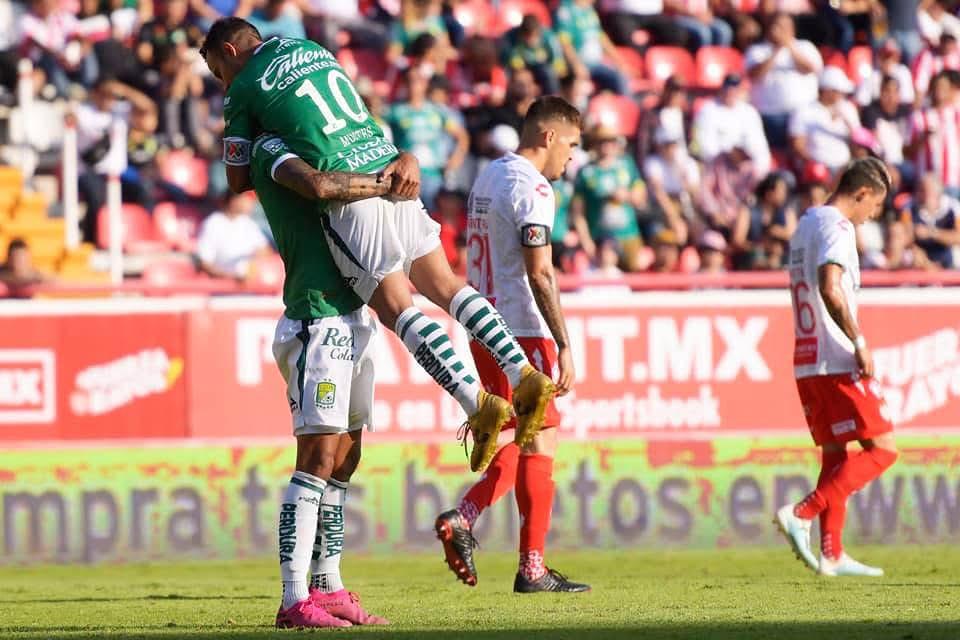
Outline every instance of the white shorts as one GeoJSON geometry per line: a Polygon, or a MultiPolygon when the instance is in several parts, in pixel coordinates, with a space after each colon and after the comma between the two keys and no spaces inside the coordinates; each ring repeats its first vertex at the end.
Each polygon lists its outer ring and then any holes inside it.
{"type": "Polygon", "coordinates": [[[273,355],[287,384],[287,400],[291,409],[294,435],[346,433],[367,427],[372,430],[374,380],[373,339],[377,331],[376,323],[365,307],[350,314],[306,321],[292,320],[284,316],[278,321],[273,346],[273,355]]]}
{"type": "Polygon", "coordinates": [[[413,261],[430,253],[440,246],[440,225],[429,216],[420,200],[394,202],[378,197],[350,203],[330,203],[325,221],[327,241],[333,258],[345,280],[363,301],[367,302],[385,276],[403,269],[407,274],[413,261]]]}

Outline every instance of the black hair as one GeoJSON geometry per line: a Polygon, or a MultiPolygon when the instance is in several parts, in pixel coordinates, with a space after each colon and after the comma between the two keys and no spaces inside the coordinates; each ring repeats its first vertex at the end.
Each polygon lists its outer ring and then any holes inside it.
{"type": "Polygon", "coordinates": [[[242,18],[232,17],[225,17],[215,21],[209,30],[199,52],[205,59],[210,51],[218,51],[224,44],[235,43],[240,35],[246,34],[262,40],[260,32],[251,24],[242,18]]]}
{"type": "Polygon", "coordinates": [[[559,96],[550,95],[537,98],[529,108],[523,122],[523,129],[551,121],[560,121],[569,123],[578,127],[582,126],[582,118],[578,109],[559,96]]]}

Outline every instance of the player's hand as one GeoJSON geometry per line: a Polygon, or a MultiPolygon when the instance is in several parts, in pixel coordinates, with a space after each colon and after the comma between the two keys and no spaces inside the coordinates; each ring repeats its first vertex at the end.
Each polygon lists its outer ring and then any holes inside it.
{"type": "Polygon", "coordinates": [[[416,158],[411,154],[403,152],[378,175],[378,181],[392,180],[389,195],[398,200],[414,200],[419,196],[420,186],[420,169],[416,158]]]}
{"type": "Polygon", "coordinates": [[[864,347],[856,349],[854,354],[858,365],[859,371],[862,377],[871,378],[874,376],[874,363],[872,353],[868,347],[864,345],[864,347]]]}
{"type": "Polygon", "coordinates": [[[559,376],[556,382],[557,389],[556,396],[559,397],[566,395],[572,388],[574,382],[575,376],[572,353],[569,347],[564,347],[559,350],[558,354],[559,376]]]}

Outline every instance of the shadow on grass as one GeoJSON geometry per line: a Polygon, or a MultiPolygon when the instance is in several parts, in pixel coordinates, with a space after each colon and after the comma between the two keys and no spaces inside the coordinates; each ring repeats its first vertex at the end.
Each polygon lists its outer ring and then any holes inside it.
{"type": "MultiPolygon", "coordinates": [[[[619,628],[578,628],[495,630],[455,630],[403,629],[387,627],[365,627],[341,631],[321,630],[322,638],[339,640],[354,637],[379,640],[519,640],[737,640],[822,640],[956,640],[960,635],[960,622],[897,623],[893,622],[833,623],[743,623],[689,623],[641,625],[619,628]]],[[[192,629],[188,627],[154,626],[139,627],[134,631],[115,631],[109,628],[69,627],[48,630],[20,627],[0,627],[0,635],[5,638],[41,638],[48,639],[109,638],[113,640],[138,640],[155,637],[212,640],[228,637],[232,640],[261,640],[267,638],[290,637],[291,631],[249,626],[226,625],[219,628],[192,629]]]]}

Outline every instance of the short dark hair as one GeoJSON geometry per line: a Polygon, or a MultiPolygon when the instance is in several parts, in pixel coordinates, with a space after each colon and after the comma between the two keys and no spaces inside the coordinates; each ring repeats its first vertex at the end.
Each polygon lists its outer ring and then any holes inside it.
{"type": "Polygon", "coordinates": [[[241,18],[233,17],[226,17],[216,20],[210,28],[199,51],[205,59],[210,51],[218,51],[225,43],[235,43],[241,34],[253,35],[257,40],[262,40],[262,36],[255,26],[241,18]]]}
{"type": "Polygon", "coordinates": [[[892,83],[897,85],[899,87],[900,83],[898,79],[894,76],[890,75],[883,75],[881,79],[881,87],[884,87],[892,83]]]}
{"type": "Polygon", "coordinates": [[[431,49],[437,45],[438,41],[437,37],[435,35],[428,33],[423,33],[410,43],[405,54],[415,58],[421,58],[431,49]]]}
{"type": "Polygon", "coordinates": [[[891,188],[891,178],[887,167],[879,158],[870,157],[852,161],[843,171],[839,179],[836,190],[837,195],[852,195],[863,188],[867,188],[874,192],[889,192],[891,188]]]}
{"type": "Polygon", "coordinates": [[[11,240],[7,248],[7,253],[6,262],[9,263],[13,255],[17,251],[29,249],[27,242],[22,238],[18,237],[11,240]]]}
{"type": "Polygon", "coordinates": [[[560,96],[548,95],[536,99],[529,108],[523,122],[523,130],[548,122],[557,121],[568,123],[578,127],[582,127],[582,118],[579,110],[560,96]]]}

